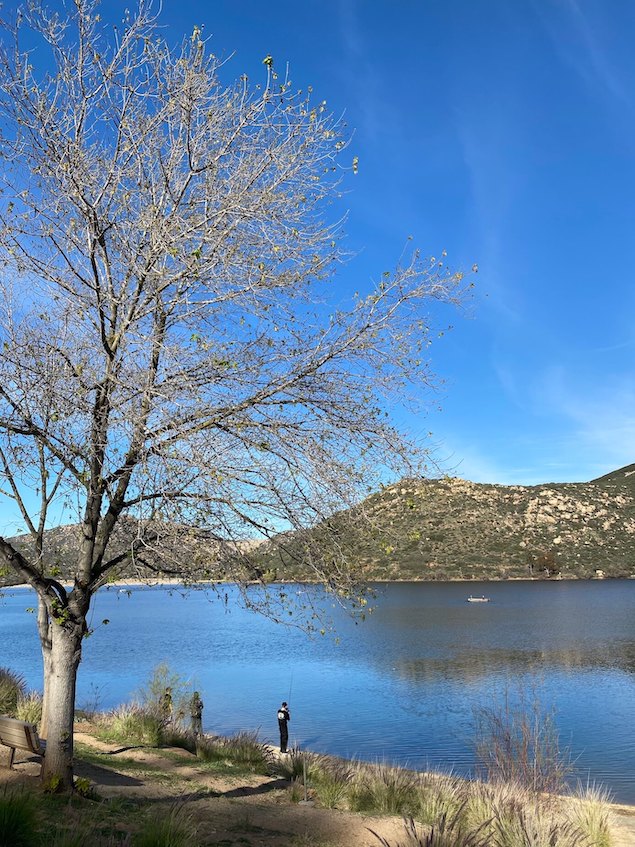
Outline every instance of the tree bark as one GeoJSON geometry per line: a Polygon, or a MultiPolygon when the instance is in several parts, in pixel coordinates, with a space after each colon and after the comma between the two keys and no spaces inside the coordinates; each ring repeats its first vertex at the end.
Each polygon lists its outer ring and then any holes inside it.
{"type": "Polygon", "coordinates": [[[48,734],[47,728],[48,724],[48,683],[51,673],[51,633],[50,635],[51,624],[46,603],[42,597],[38,597],[38,616],[37,621],[43,661],[43,691],[42,712],[39,729],[39,734],[42,739],[46,739],[48,734]]]}
{"type": "Polygon", "coordinates": [[[77,672],[81,657],[83,628],[80,622],[60,622],[53,620],[50,630],[51,634],[51,644],[49,656],[44,655],[45,668],[48,660],[48,675],[46,683],[47,721],[47,748],[42,771],[42,778],[45,784],[53,788],[73,789],[73,729],[77,672]]]}

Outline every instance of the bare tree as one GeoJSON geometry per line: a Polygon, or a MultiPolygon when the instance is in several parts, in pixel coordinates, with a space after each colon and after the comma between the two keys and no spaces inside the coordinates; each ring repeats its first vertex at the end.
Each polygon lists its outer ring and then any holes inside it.
{"type": "MultiPolygon", "coordinates": [[[[421,306],[460,299],[463,277],[414,254],[346,305],[338,307],[336,268],[342,260],[340,223],[329,210],[345,170],[356,170],[340,122],[320,103],[276,75],[270,56],[264,60],[263,84],[252,86],[245,77],[225,86],[222,63],[209,52],[198,28],[176,49],[165,44],[147,0],[112,33],[101,25],[94,0],[75,0],[72,17],[63,20],[34,0],[6,22],[0,62],[1,156],[0,232],[2,304],[0,308],[0,465],[3,493],[17,502],[31,539],[28,553],[0,538],[0,559],[38,592],[38,624],[44,659],[47,748],[44,776],[71,786],[75,685],[91,596],[120,567],[152,562],[191,581],[199,576],[196,556],[180,557],[188,532],[213,539],[230,577],[244,538],[284,538],[276,533],[309,527],[355,502],[374,484],[404,471],[413,453],[384,412],[410,389],[431,384],[426,350],[433,333],[421,306]],[[71,586],[57,581],[46,552],[49,523],[74,514],[80,526],[71,586]],[[129,540],[115,543],[123,523],[129,540]]],[[[355,577],[332,537],[332,551],[309,560],[316,579],[349,597],[355,577]]]]}

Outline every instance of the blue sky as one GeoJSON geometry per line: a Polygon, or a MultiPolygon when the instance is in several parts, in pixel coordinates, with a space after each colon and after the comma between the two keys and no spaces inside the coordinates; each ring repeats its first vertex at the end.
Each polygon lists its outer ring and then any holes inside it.
{"type": "MultiPolygon", "coordinates": [[[[288,61],[293,82],[304,89],[309,84],[355,131],[350,154],[359,156],[359,174],[347,182],[348,245],[359,254],[341,275],[342,290],[360,288],[396,261],[409,235],[425,254],[438,256],[444,248],[453,268],[479,266],[476,295],[464,315],[452,319],[456,329],[433,346],[433,365],[446,382],[427,417],[405,421],[416,431],[433,431],[439,459],[452,474],[481,482],[532,484],[551,481],[586,481],[635,460],[634,312],[635,214],[635,5],[629,0],[275,0],[164,0],[161,18],[167,39],[175,42],[201,24],[214,53],[228,57],[227,77],[263,75],[262,58],[270,53],[280,71],[288,61]]],[[[104,19],[117,20],[128,3],[109,0],[101,6],[104,19]]]]}
{"type": "Polygon", "coordinates": [[[349,243],[360,254],[343,273],[341,283],[355,288],[396,260],[409,234],[425,254],[438,255],[446,248],[452,266],[468,268],[478,262],[477,293],[466,315],[453,321],[456,328],[433,348],[433,363],[446,382],[426,420],[408,421],[413,428],[434,432],[439,457],[452,473],[480,482],[534,484],[546,481],[585,481],[635,460],[634,311],[635,211],[635,4],[623,0],[370,0],[240,1],[165,0],[162,16],[168,33],[189,32],[194,23],[202,24],[216,54],[231,55],[227,73],[259,75],[263,56],[271,53],[279,69],[289,62],[293,81],[301,87],[310,84],[335,112],[343,111],[354,134],[352,147],[360,162],[359,175],[348,183],[349,243]]]}

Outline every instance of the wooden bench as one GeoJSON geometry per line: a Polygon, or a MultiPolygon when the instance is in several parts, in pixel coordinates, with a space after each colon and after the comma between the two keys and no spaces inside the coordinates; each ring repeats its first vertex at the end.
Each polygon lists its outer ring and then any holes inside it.
{"type": "Polygon", "coordinates": [[[10,750],[9,761],[9,768],[12,769],[16,749],[25,750],[42,757],[44,756],[45,748],[45,743],[39,739],[36,727],[34,724],[19,720],[6,716],[0,716],[0,745],[7,746],[10,750]]]}

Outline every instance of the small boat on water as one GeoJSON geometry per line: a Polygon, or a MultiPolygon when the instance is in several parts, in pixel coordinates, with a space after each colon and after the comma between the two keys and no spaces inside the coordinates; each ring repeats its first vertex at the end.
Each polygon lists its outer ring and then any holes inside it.
{"type": "Polygon", "coordinates": [[[480,597],[475,597],[471,595],[467,598],[467,602],[474,603],[485,603],[490,602],[490,598],[483,595],[480,597]]]}

